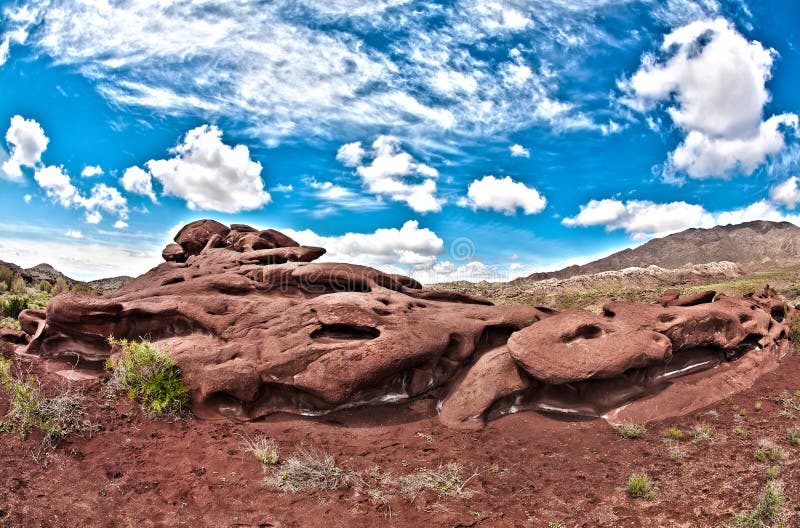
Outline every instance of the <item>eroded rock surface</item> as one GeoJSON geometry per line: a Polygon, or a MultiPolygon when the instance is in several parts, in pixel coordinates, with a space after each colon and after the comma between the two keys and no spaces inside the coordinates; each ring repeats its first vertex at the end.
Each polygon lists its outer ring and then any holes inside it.
{"type": "MultiPolygon", "coordinates": [[[[112,355],[106,337],[149,340],[171,351],[191,388],[195,415],[251,420],[277,412],[317,415],[341,408],[431,396],[441,401],[441,420],[450,427],[476,428],[490,418],[525,408],[597,417],[633,400],[646,407],[648,399],[698,372],[712,371],[757,351],[760,365],[772,365],[788,346],[789,327],[782,320],[793,311],[768,288],[761,294],[739,299],[707,293],[683,299],[671,291],[657,305],[611,302],[600,316],[578,309],[559,314],[529,306],[494,306],[485,299],[450,292],[426,291],[416,280],[357,265],[314,262],[326,252],[323,248],[305,247],[280,232],[202,220],[185,226],[163,253],[166,262],[114,292],[99,298],[71,293],[56,296],[44,311],[24,311],[19,318],[26,336],[12,338],[29,343],[25,352],[48,359],[75,358],[98,363],[112,355]]],[[[727,368],[726,387],[742,385],[731,378],[743,369],[727,368]]],[[[692,412],[684,397],[675,412],[692,412]]]]}

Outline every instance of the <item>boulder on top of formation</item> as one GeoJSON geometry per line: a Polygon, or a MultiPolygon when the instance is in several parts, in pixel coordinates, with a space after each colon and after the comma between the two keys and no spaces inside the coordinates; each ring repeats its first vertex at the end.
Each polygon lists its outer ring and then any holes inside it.
{"type": "MultiPolygon", "coordinates": [[[[770,290],[740,299],[707,293],[682,299],[678,292],[669,292],[656,304],[609,302],[601,316],[577,309],[562,313],[526,306],[495,306],[485,299],[456,293],[425,290],[415,279],[359,265],[315,262],[326,250],[302,245],[281,233],[238,224],[228,227],[210,219],[187,224],[163,252],[165,262],[114,292],[98,297],[69,293],[55,296],[44,310],[26,310],[19,316],[24,335],[0,335],[0,341],[44,358],[77,358],[98,364],[116,352],[107,343],[107,336],[132,340],[147,339],[172,354],[191,389],[193,413],[200,417],[224,416],[248,421],[277,412],[316,415],[354,406],[431,396],[441,401],[441,420],[450,427],[476,428],[488,418],[523,408],[560,411],[595,416],[616,405],[651,394],[705,369],[711,372],[747,354],[766,370],[788,349],[789,327],[782,321],[793,311],[770,290]]],[[[693,410],[689,403],[674,411],[684,413],[693,410]]]]}
{"type": "Polygon", "coordinates": [[[672,344],[665,335],[611,318],[593,314],[583,309],[573,309],[548,318],[512,335],[508,342],[509,353],[531,376],[546,383],[555,384],[575,382],[591,379],[606,379],[619,376],[629,369],[641,368],[667,362],[672,356],[672,344]]]}

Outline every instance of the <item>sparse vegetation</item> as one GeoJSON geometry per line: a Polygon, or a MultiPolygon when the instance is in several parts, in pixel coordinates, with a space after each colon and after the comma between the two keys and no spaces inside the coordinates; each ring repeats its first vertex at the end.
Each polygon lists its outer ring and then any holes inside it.
{"type": "Polygon", "coordinates": [[[425,490],[430,490],[441,496],[469,497],[473,495],[473,491],[466,488],[466,484],[474,477],[463,478],[464,467],[457,463],[451,462],[432,469],[423,467],[419,468],[414,472],[398,479],[400,491],[405,495],[414,498],[421,492],[425,490]]]}
{"type": "Polygon", "coordinates": [[[39,382],[35,377],[28,375],[21,379],[13,376],[11,361],[0,358],[0,389],[9,395],[9,409],[6,415],[7,421],[2,422],[2,430],[16,432],[25,439],[34,429],[40,431],[42,435],[41,445],[44,450],[55,449],[64,438],[75,434],[89,434],[97,428],[86,417],[85,401],[83,395],[73,390],[64,390],[51,397],[45,395],[39,382]]]}
{"type": "Polygon", "coordinates": [[[692,429],[692,437],[694,441],[709,441],[713,439],[714,435],[714,429],[712,425],[702,422],[694,425],[692,429]]]}
{"type": "Polygon", "coordinates": [[[796,427],[791,428],[787,429],[787,437],[790,444],[794,446],[800,446],[800,428],[796,427]]]}
{"type": "Polygon", "coordinates": [[[783,483],[777,480],[771,480],[767,484],[764,490],[760,501],[753,510],[735,515],[733,522],[733,526],[737,528],[766,528],[774,526],[778,520],[782,509],[786,502],[783,490],[783,483]]]}
{"type": "Polygon", "coordinates": [[[642,424],[627,423],[620,425],[615,428],[616,432],[625,438],[630,439],[639,439],[644,437],[647,431],[646,426],[642,424]]]}
{"type": "Polygon", "coordinates": [[[277,443],[275,440],[263,436],[259,436],[255,438],[251,438],[248,436],[243,436],[244,450],[255,457],[263,466],[275,466],[279,461],[279,451],[277,443]]]}
{"type": "Polygon", "coordinates": [[[657,497],[650,478],[648,475],[641,473],[631,475],[628,481],[627,488],[628,495],[632,498],[645,498],[646,500],[655,501],[657,497]]]}
{"type": "Polygon", "coordinates": [[[189,407],[189,389],[184,383],[179,367],[166,351],[158,349],[147,341],[138,342],[125,340],[117,340],[112,337],[108,342],[120,352],[116,359],[110,358],[106,363],[106,368],[112,374],[109,383],[112,393],[119,391],[125,392],[129,399],[138,401],[150,418],[172,418],[187,415],[189,407]]]}
{"type": "Polygon", "coordinates": [[[757,461],[764,462],[768,460],[774,463],[779,464],[785,461],[787,455],[780,447],[770,440],[762,437],[757,447],[755,455],[757,461]]]}
{"type": "Polygon", "coordinates": [[[732,430],[732,434],[734,434],[736,436],[743,436],[744,434],[744,429],[740,426],[735,426],[732,430]]]}
{"type": "Polygon", "coordinates": [[[336,466],[333,456],[323,451],[317,451],[301,450],[298,454],[288,457],[274,474],[267,477],[267,483],[279,489],[293,493],[311,489],[320,490],[333,490],[347,486],[348,476],[340,467],[336,466]]]}
{"type": "Polygon", "coordinates": [[[681,429],[674,427],[669,427],[664,433],[664,438],[666,439],[673,440],[677,441],[683,439],[683,432],[681,429]]]}

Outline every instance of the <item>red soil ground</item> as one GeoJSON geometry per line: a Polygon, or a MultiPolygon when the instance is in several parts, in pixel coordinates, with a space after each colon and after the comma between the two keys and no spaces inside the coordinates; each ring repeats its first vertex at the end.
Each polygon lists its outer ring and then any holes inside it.
{"type": "MultiPolygon", "coordinates": [[[[800,390],[800,357],[787,357],[780,369],[761,378],[753,388],[691,416],[650,424],[645,439],[625,440],[602,420],[567,422],[531,412],[504,417],[475,433],[447,430],[436,420],[433,400],[421,400],[409,406],[372,408],[313,419],[275,415],[262,422],[244,424],[195,420],[175,423],[152,422],[126,400],[106,405],[97,381],[85,385],[91,404],[92,419],[103,427],[90,439],[70,438],[55,451],[35,458],[39,441],[34,434],[24,441],[12,433],[0,433],[0,526],[74,527],[79,526],[301,527],[428,526],[547,527],[550,521],[571,527],[708,527],[731,521],[731,513],[753,508],[763,490],[769,464],[755,460],[756,445],[762,437],[774,440],[789,456],[779,469],[788,501],[784,519],[788,527],[800,527],[800,448],[789,445],[786,428],[800,426],[800,421],[781,414],[784,406],[773,399],[782,392],[800,390]],[[395,475],[409,474],[416,468],[456,462],[479,474],[466,485],[476,493],[470,498],[446,498],[427,491],[414,499],[396,495],[384,501],[371,500],[357,489],[289,494],[266,485],[260,462],[242,449],[242,435],[276,438],[284,457],[304,448],[329,451],[344,470],[365,470],[376,466],[395,475]],[[645,472],[653,479],[658,500],[629,499],[624,487],[632,472],[645,472]],[[670,425],[685,430],[680,445],[686,456],[672,459],[661,435],[670,425]],[[691,441],[688,430],[701,420],[715,427],[712,441],[691,441]],[[733,406],[747,410],[738,417],[733,406]],[[745,434],[732,434],[737,425],[745,434]]],[[[53,391],[62,382],[37,361],[33,370],[53,391]]],[[[6,412],[7,398],[0,398],[0,413],[6,412]]]]}

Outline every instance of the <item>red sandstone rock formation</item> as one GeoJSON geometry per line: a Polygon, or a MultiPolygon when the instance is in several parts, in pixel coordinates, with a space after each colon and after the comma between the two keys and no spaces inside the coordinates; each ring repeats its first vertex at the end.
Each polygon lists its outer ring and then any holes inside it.
{"type": "MultiPolygon", "coordinates": [[[[738,299],[706,293],[684,299],[669,291],[657,305],[611,302],[600,316],[578,309],[559,314],[527,306],[494,306],[484,299],[445,292],[426,291],[415,280],[356,265],[315,262],[326,250],[303,246],[279,232],[204,220],[186,225],[162,254],[167,261],[113,293],[98,298],[71,293],[56,296],[44,311],[24,311],[19,320],[30,341],[24,351],[46,358],[77,357],[86,361],[103,361],[112,353],[106,338],[147,339],[171,351],[192,390],[193,412],[200,417],[225,416],[248,421],[277,412],[317,415],[339,408],[427,396],[439,398],[442,421],[453,428],[480,428],[487,419],[525,408],[591,416],[621,416],[615,409],[636,399],[639,406],[698,374],[710,379],[725,366],[745,355],[761,360],[760,373],[787,350],[789,329],[782,321],[791,310],[769,288],[761,295],[738,299]]],[[[674,405],[659,403],[660,415],[689,412],[704,399],[693,397],[674,405]]],[[[732,388],[747,384],[743,381],[726,383],[732,388]]],[[[694,384],[707,391],[709,381],[694,384]]],[[[9,336],[24,344],[26,336],[9,336]]]]}

